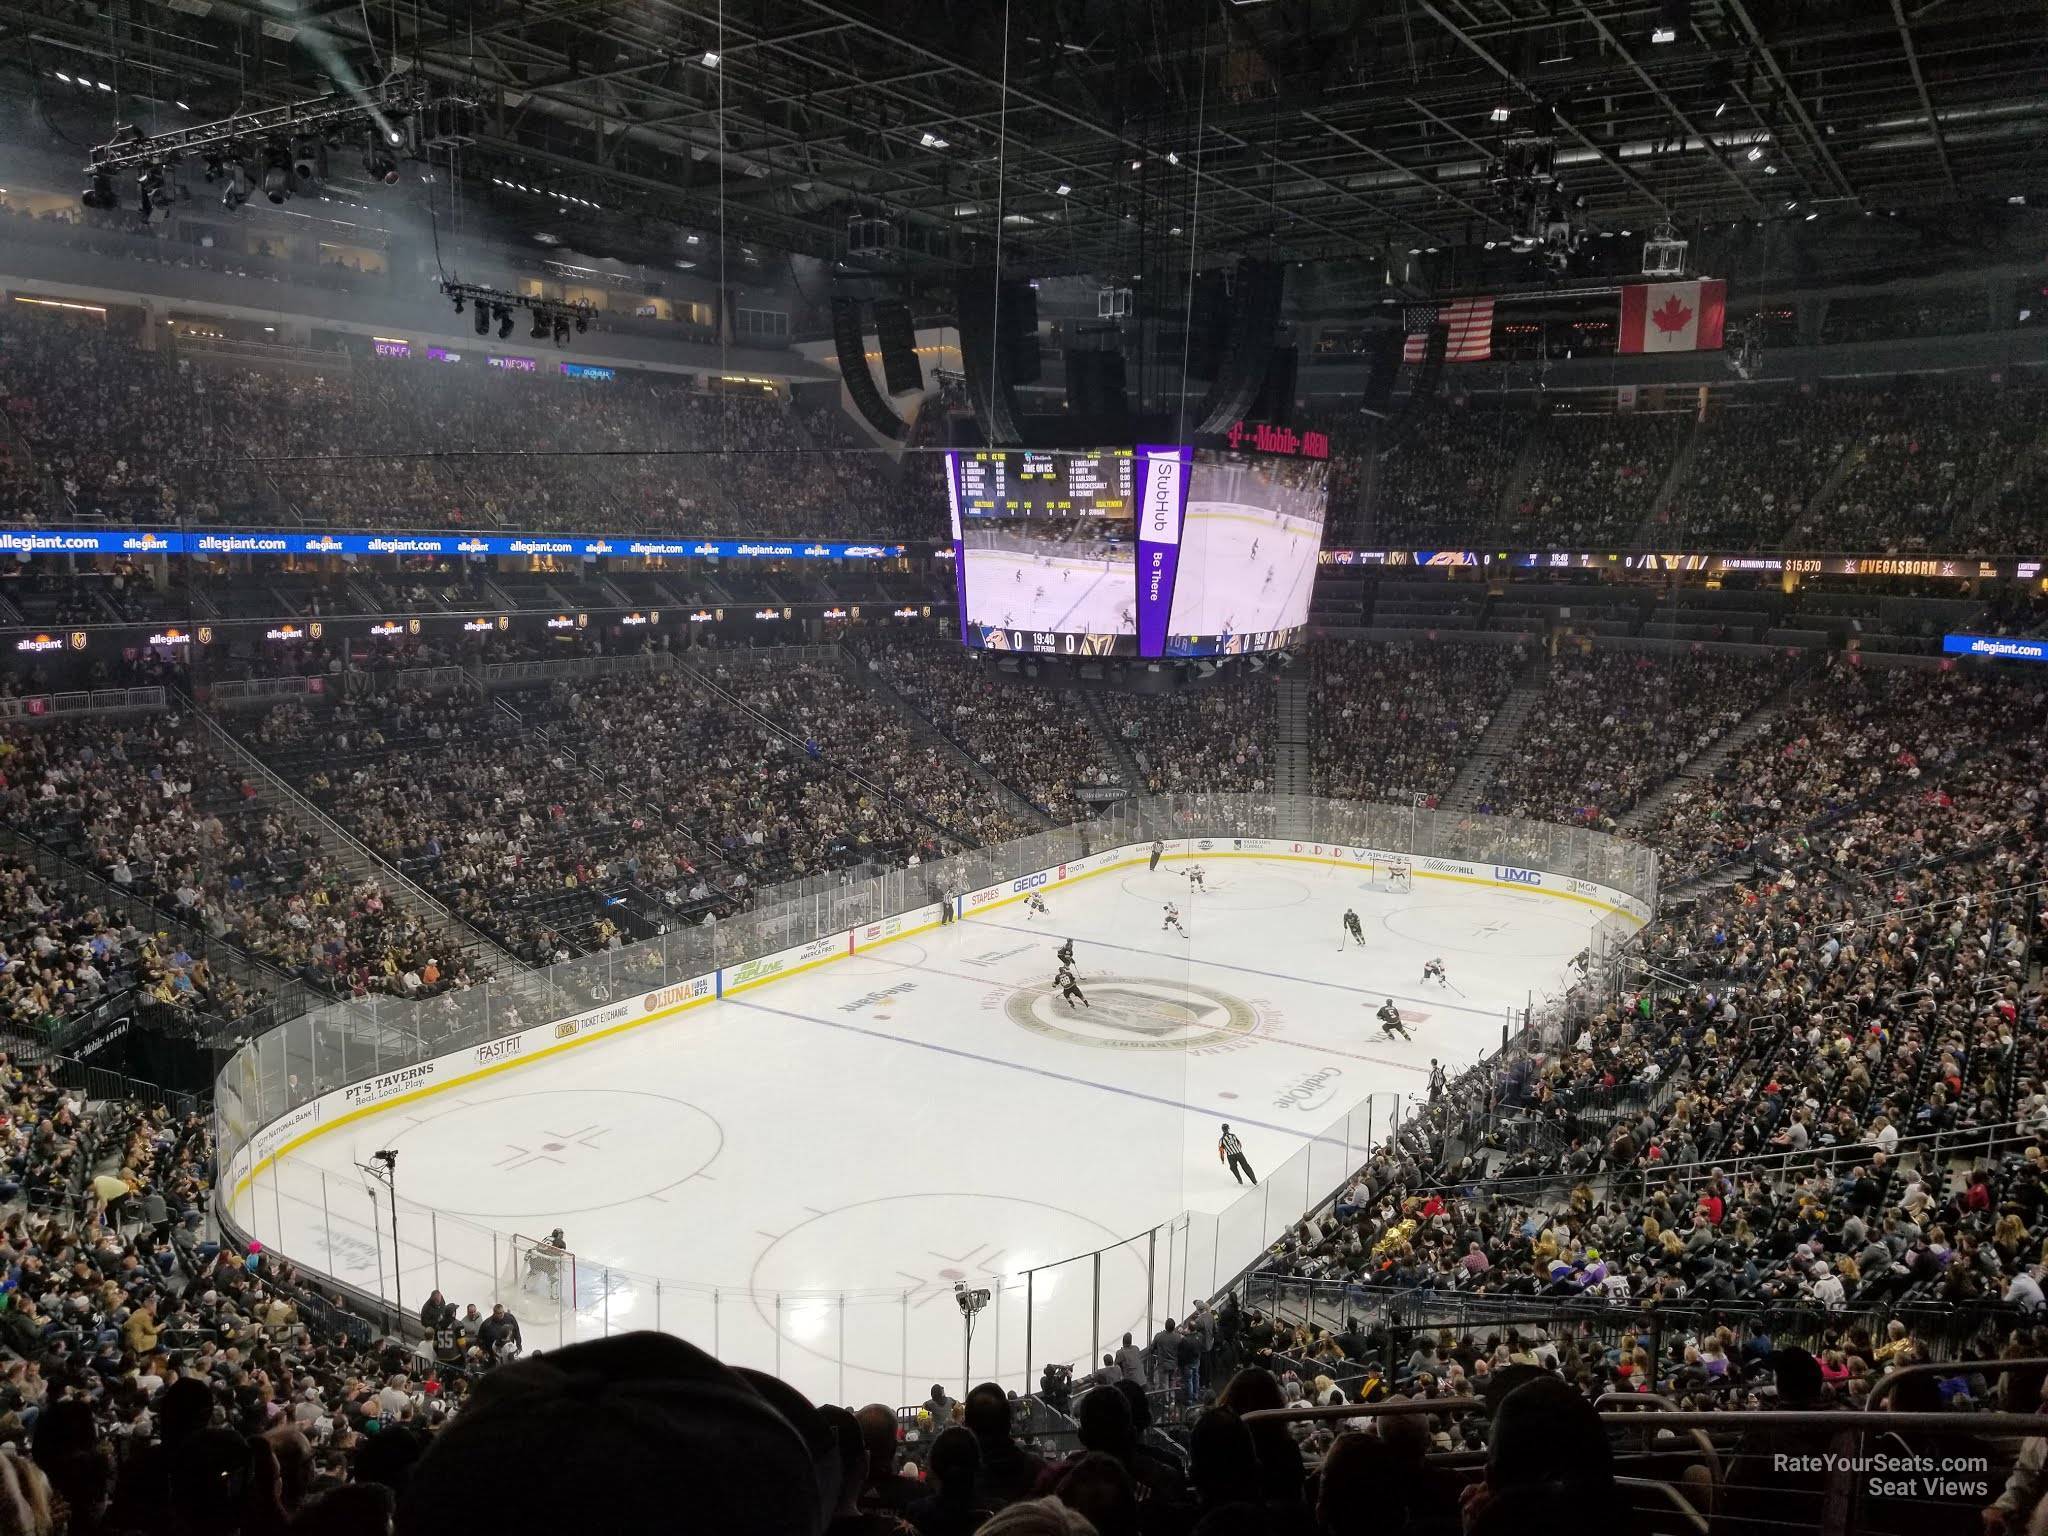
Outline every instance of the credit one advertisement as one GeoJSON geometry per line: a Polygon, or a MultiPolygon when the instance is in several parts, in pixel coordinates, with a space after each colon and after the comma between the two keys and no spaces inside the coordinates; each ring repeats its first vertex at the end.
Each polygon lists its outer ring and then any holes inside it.
{"type": "Polygon", "coordinates": [[[1138,558],[1138,644],[1141,657],[1164,656],[1181,542],[1191,449],[1168,445],[1141,445],[1137,448],[1139,481],[1138,558]]]}
{"type": "Polygon", "coordinates": [[[1192,458],[1165,654],[1178,657],[1257,653],[1294,643],[1306,625],[1326,517],[1330,461],[1200,448],[1192,458]]]}

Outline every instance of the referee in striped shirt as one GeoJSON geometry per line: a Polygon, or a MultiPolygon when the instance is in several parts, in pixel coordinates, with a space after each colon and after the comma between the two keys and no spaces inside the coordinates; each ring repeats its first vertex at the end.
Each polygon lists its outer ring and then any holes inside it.
{"type": "Polygon", "coordinates": [[[1219,1160],[1227,1165],[1240,1185],[1248,1178],[1254,1187],[1259,1182],[1243,1152],[1240,1140],[1232,1133],[1229,1125],[1224,1123],[1218,1145],[1219,1160]]]}

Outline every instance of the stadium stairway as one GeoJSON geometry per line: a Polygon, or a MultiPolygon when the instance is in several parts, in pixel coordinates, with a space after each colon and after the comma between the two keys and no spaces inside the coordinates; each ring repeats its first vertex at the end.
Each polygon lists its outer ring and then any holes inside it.
{"type": "Polygon", "coordinates": [[[1782,542],[1791,547],[1815,525],[1837,497],[1855,469],[1863,463],[1867,453],[1860,439],[1845,449],[1784,537],[1782,542]]]}
{"type": "Polygon", "coordinates": [[[1282,673],[1274,681],[1274,770],[1273,789],[1276,794],[1307,796],[1313,793],[1309,716],[1308,683],[1305,666],[1296,666],[1282,673]]]}
{"type": "Polygon", "coordinates": [[[839,662],[856,685],[901,714],[909,722],[916,738],[934,745],[964,771],[1005,800],[1010,810],[1035,826],[1052,826],[1052,818],[966,753],[955,741],[937,728],[864,659],[843,646],[838,649],[839,662]]]}
{"type": "MultiPolygon", "coordinates": [[[[1547,433],[1547,418],[1538,418],[1523,435],[1516,456],[1502,483],[1500,496],[1493,510],[1495,520],[1494,527],[1506,529],[1517,527],[1517,510],[1527,494],[1541,456],[1541,449],[1547,433]]],[[[1492,529],[1482,529],[1480,533],[1490,535],[1492,529]]]]}
{"type": "Polygon", "coordinates": [[[1120,782],[1133,794],[1142,793],[1143,779],[1129,746],[1112,724],[1096,693],[1083,690],[1075,695],[1081,702],[1084,715],[1097,742],[1104,760],[1112,765],[1120,782]]]}
{"type": "Polygon", "coordinates": [[[1658,548],[1668,542],[1668,536],[1660,538],[1659,515],[1673,504],[1689,473],[1697,451],[1702,425],[1696,415],[1690,424],[1684,439],[1678,448],[1656,494],[1651,498],[1642,521],[1635,532],[1633,547],[1640,549],[1658,548]]]}
{"type": "Polygon", "coordinates": [[[198,721],[208,734],[210,747],[226,762],[234,765],[255,792],[253,801],[313,830],[326,857],[352,878],[376,882],[386,899],[446,935],[448,951],[462,955],[472,975],[508,974],[524,967],[511,952],[467,922],[369,848],[295,790],[238,741],[233,734],[182,694],[172,693],[179,708],[198,721]]]}
{"type": "Polygon", "coordinates": [[[1710,780],[1735,752],[1767,731],[1805,696],[1815,681],[1816,672],[1803,673],[1791,686],[1777,693],[1701,753],[1689,761],[1679,773],[1656,787],[1616,823],[1622,836],[1639,834],[1653,828],[1670,802],[1691,785],[1710,780]]]}
{"type": "Polygon", "coordinates": [[[1539,652],[1531,661],[1530,668],[1495,713],[1440,804],[1440,810],[1469,811],[1493,779],[1497,767],[1515,748],[1528,719],[1538,706],[1547,687],[1549,667],[1547,653],[1539,652]]]}

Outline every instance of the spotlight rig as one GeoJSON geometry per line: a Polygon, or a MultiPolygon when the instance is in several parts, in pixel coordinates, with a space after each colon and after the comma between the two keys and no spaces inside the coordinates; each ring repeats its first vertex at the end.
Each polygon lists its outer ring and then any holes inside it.
{"type": "Polygon", "coordinates": [[[1567,192],[1556,172],[1554,138],[1548,133],[1518,132],[1505,135],[1500,156],[1488,167],[1488,184],[1512,230],[1508,243],[1516,251],[1540,256],[1555,274],[1562,275],[1585,240],[1584,195],[1567,192]]]}
{"type": "Polygon", "coordinates": [[[112,209],[121,204],[112,179],[119,171],[134,175],[144,220],[152,205],[166,208],[174,195],[164,177],[189,155],[201,162],[208,183],[221,183],[224,207],[239,208],[258,187],[273,204],[281,204],[325,175],[328,145],[347,145],[359,150],[366,176],[390,185],[398,179],[398,155],[415,149],[421,120],[431,115],[436,122],[475,106],[467,98],[433,95],[427,83],[409,75],[358,91],[334,93],[303,102],[241,114],[214,122],[146,136],[133,124],[122,127],[109,142],[92,148],[81,200],[87,208],[112,209]]]}
{"type": "Polygon", "coordinates": [[[566,346],[571,333],[584,334],[596,310],[587,300],[565,301],[546,299],[444,279],[441,285],[444,296],[451,300],[457,315],[473,310],[473,324],[478,336],[487,335],[494,319],[499,339],[509,339],[513,331],[515,310],[527,310],[531,315],[531,339],[544,341],[551,336],[558,347],[566,346]]]}

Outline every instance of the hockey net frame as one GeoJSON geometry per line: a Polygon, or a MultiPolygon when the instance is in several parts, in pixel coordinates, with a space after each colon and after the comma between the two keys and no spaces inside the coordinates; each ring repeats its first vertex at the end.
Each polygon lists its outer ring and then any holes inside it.
{"type": "Polygon", "coordinates": [[[512,1233],[498,1276],[501,1293],[516,1315],[523,1300],[529,1307],[540,1301],[572,1313],[577,1308],[578,1266],[574,1251],[556,1247],[547,1239],[512,1233]]]}
{"type": "Polygon", "coordinates": [[[1396,857],[1374,863],[1371,870],[1370,885],[1372,890],[1393,894],[1405,894],[1413,890],[1413,866],[1409,859],[1396,857]]]}

